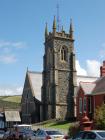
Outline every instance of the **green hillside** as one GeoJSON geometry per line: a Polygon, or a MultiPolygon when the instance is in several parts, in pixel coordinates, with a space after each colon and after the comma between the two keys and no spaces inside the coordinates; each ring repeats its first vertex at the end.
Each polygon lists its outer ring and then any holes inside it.
{"type": "Polygon", "coordinates": [[[21,96],[0,96],[0,108],[6,108],[13,109],[20,108],[21,98],[21,96]]]}

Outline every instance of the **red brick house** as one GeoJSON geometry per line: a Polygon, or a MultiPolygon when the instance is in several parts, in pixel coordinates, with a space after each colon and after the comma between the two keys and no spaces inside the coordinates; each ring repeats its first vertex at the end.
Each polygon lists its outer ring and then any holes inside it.
{"type": "Polygon", "coordinates": [[[105,61],[103,61],[103,66],[100,67],[100,79],[99,77],[96,81],[92,82],[80,82],[79,87],[77,93],[76,99],[77,113],[77,120],[78,120],[82,119],[80,118],[83,117],[83,113],[86,112],[86,114],[90,119],[94,118],[94,112],[97,107],[97,106],[101,106],[104,102],[105,104],[105,61]]]}

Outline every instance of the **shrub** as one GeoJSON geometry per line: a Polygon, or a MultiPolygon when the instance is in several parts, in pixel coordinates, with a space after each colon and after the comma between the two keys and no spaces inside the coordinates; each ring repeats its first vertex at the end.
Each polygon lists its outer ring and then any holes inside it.
{"type": "Polygon", "coordinates": [[[96,129],[101,129],[105,130],[105,104],[104,104],[101,106],[96,108],[94,116],[94,120],[96,129]]]}
{"type": "Polygon", "coordinates": [[[80,127],[79,123],[74,123],[72,124],[71,124],[68,131],[68,134],[71,138],[73,136],[80,131],[80,127]]]}

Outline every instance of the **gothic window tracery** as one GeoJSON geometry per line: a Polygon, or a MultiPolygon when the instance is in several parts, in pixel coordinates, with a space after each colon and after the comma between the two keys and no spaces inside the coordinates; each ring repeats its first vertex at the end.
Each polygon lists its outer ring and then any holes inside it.
{"type": "Polygon", "coordinates": [[[62,61],[67,61],[67,50],[66,46],[63,46],[61,49],[60,56],[62,61]]]}

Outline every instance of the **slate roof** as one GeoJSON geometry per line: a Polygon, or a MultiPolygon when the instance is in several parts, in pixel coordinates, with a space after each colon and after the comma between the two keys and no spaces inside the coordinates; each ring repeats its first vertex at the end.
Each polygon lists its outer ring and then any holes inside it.
{"type": "Polygon", "coordinates": [[[37,99],[40,101],[41,101],[41,94],[42,80],[42,74],[39,72],[33,72],[29,71],[27,72],[28,74],[29,79],[31,86],[32,90],[35,97],[37,99]]]}
{"type": "Polygon", "coordinates": [[[91,93],[93,92],[96,85],[96,83],[94,82],[80,82],[80,86],[84,92],[85,95],[93,94],[91,93]]]}
{"type": "Polygon", "coordinates": [[[79,83],[82,82],[92,82],[96,81],[99,77],[86,76],[81,75],[77,75],[77,86],[79,86],[79,83]]]}
{"type": "Polygon", "coordinates": [[[105,94],[105,75],[104,77],[100,77],[96,82],[96,88],[95,86],[94,90],[92,94],[94,95],[99,94],[105,94]]]}
{"type": "Polygon", "coordinates": [[[91,82],[80,82],[79,89],[78,89],[79,91],[80,87],[83,89],[85,96],[87,94],[96,95],[101,94],[105,94],[105,76],[103,77],[101,77],[96,80],[97,81],[91,82]]]}
{"type": "MultiPolygon", "coordinates": [[[[27,71],[29,80],[31,85],[32,90],[35,97],[37,99],[40,101],[41,101],[41,94],[42,80],[42,73],[40,72],[27,71]]],[[[79,75],[77,77],[77,84],[79,87],[79,82],[81,81],[88,82],[92,82],[97,80],[97,77],[92,77],[79,75]]]]}

